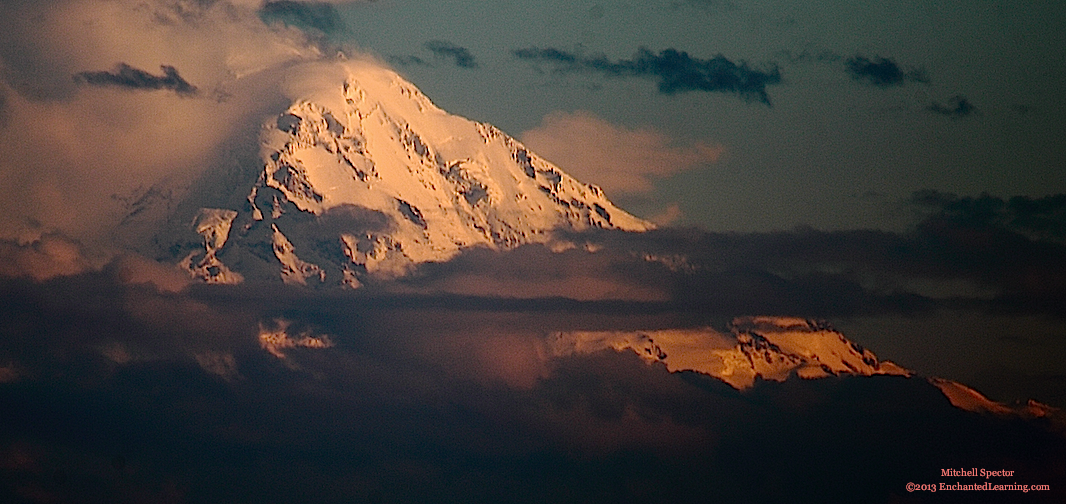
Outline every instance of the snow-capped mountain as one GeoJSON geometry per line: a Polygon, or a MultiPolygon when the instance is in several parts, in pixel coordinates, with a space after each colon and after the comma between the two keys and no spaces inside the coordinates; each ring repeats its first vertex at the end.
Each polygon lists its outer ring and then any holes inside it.
{"type": "Polygon", "coordinates": [[[704,373],[719,379],[738,389],[750,388],[757,377],[767,380],[782,381],[794,374],[802,378],[819,378],[837,375],[911,375],[909,371],[889,361],[879,361],[872,352],[852,342],[823,322],[789,317],[741,317],[732,321],[730,333],[721,333],[711,328],[621,332],[561,332],[554,335],[550,344],[555,355],[594,352],[610,348],[617,351],[632,350],[649,363],[661,362],[672,372],[688,370],[704,373]]]}
{"type": "MultiPolygon", "coordinates": [[[[556,230],[602,228],[644,232],[654,226],[617,208],[597,186],[581,183],[496,128],[447,113],[436,106],[413,85],[394,72],[372,62],[350,61],[321,68],[327,71],[298,85],[291,105],[262,124],[258,136],[258,157],[250,174],[224,174],[225,183],[207,182],[213,195],[205,198],[193,191],[181,202],[169,201],[171,193],[155,187],[131,201],[130,216],[166,209],[168,225],[154,237],[154,246],[192,276],[208,283],[236,284],[248,279],[272,279],[304,285],[358,287],[369,278],[386,279],[402,276],[418,263],[447,261],[467,247],[506,249],[529,243],[548,243],[556,230]]],[[[554,357],[608,350],[633,351],[649,363],[662,363],[670,372],[694,371],[710,375],[737,389],[751,388],[758,379],[782,381],[794,375],[806,379],[845,375],[913,375],[911,371],[879,358],[820,321],[785,317],[745,317],[735,319],[726,333],[709,328],[613,332],[570,331],[551,334],[549,346],[554,357]]],[[[929,378],[955,406],[973,411],[1034,417],[1060,414],[1038,403],[1015,406],[1002,405],[961,384],[948,380],[929,378]]],[[[298,347],[327,348],[331,340],[308,335],[288,336],[284,324],[260,330],[262,347],[282,359],[282,349],[298,347]]],[[[130,229],[142,232],[144,224],[129,220],[130,229]]],[[[646,260],[665,262],[662,258],[647,255],[646,260]]]]}
{"type": "Polygon", "coordinates": [[[178,244],[182,268],[209,283],[238,283],[248,274],[274,276],[290,283],[358,286],[363,276],[392,277],[404,274],[413,264],[447,260],[465,248],[479,246],[501,249],[550,240],[554,229],[580,230],[595,227],[642,231],[653,226],[613,205],[598,187],[578,181],[494,127],[446,113],[397,73],[370,62],[348,61],[307,85],[287,110],[268,120],[260,130],[260,168],[255,183],[232,189],[244,195],[240,205],[229,208],[200,208],[192,218],[192,227],[200,239],[178,244]]]}
{"type": "MultiPolygon", "coordinates": [[[[714,377],[739,390],[751,388],[757,379],[781,382],[793,376],[805,379],[813,379],[847,375],[864,376],[887,375],[912,377],[916,374],[890,361],[881,361],[869,350],[851,341],[824,321],[789,317],[758,316],[734,318],[727,334],[710,328],[635,331],[580,331],[558,332],[550,336],[548,344],[553,356],[560,357],[610,350],[634,352],[649,364],[662,363],[670,372],[693,371],[714,377]]],[[[928,377],[927,381],[939,389],[953,406],[972,412],[1027,418],[1051,418],[1060,425],[1066,425],[1066,415],[1060,410],[1032,400],[1024,403],[1006,404],[993,401],[966,385],[939,377],[928,377]]]]}
{"type": "Polygon", "coordinates": [[[1066,413],[1059,409],[1032,399],[1023,402],[1019,401],[1008,404],[992,401],[979,392],[965,385],[955,381],[941,378],[929,378],[929,382],[938,388],[953,406],[972,412],[985,413],[1006,416],[1013,416],[1032,419],[1037,418],[1049,419],[1058,426],[1059,430],[1066,430],[1066,413]]]}

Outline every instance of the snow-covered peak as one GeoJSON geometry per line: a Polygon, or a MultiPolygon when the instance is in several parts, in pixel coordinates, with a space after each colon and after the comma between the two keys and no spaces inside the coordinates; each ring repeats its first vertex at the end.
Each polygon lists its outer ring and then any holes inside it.
{"type": "Polygon", "coordinates": [[[261,171],[253,185],[233,188],[244,196],[229,199],[248,203],[240,208],[211,208],[201,213],[232,216],[229,240],[200,247],[188,257],[188,271],[209,281],[199,265],[205,261],[240,272],[253,262],[257,271],[271,270],[286,282],[357,286],[362,276],[391,277],[402,275],[414,264],[449,260],[462,249],[477,246],[504,249],[528,243],[549,242],[555,229],[611,228],[632,231],[650,230],[652,225],[614,206],[597,186],[581,183],[498,129],[445,112],[398,74],[371,61],[348,61],[310,68],[316,70],[288,84],[293,98],[291,107],[263,123],[260,136],[261,171]]]}
{"type": "Polygon", "coordinates": [[[1011,409],[1000,403],[991,400],[975,390],[963,384],[950,380],[939,378],[931,378],[930,382],[938,388],[953,405],[961,409],[973,412],[979,412],[999,414],[1009,414],[1011,409]]]}
{"type": "Polygon", "coordinates": [[[970,412],[1019,417],[1030,419],[1041,418],[1048,420],[1060,430],[1066,430],[1066,413],[1059,409],[1031,399],[1027,401],[1008,404],[993,401],[974,389],[958,382],[946,379],[933,377],[928,380],[940,390],[953,406],[970,412]]]}
{"type": "MultiPolygon", "coordinates": [[[[693,371],[714,377],[739,390],[751,388],[757,379],[783,381],[794,375],[804,379],[812,379],[846,375],[869,376],[880,375],[913,376],[912,372],[890,361],[881,361],[870,351],[850,341],[823,321],[788,317],[743,317],[732,320],[728,334],[709,328],[633,331],[574,331],[553,333],[547,342],[552,355],[559,357],[603,351],[634,352],[649,364],[663,364],[670,372],[693,371]]],[[[1008,404],[993,401],[972,388],[952,380],[932,377],[924,379],[940,390],[951,405],[970,412],[1016,417],[1045,419],[1066,433],[1066,412],[1033,400],[1008,404]]]]}
{"type": "Polygon", "coordinates": [[[783,317],[744,317],[733,320],[732,328],[746,354],[762,356],[765,361],[767,356],[775,355],[792,356],[804,363],[795,370],[801,377],[814,377],[838,374],[872,375],[877,374],[909,374],[905,370],[890,362],[880,362],[872,352],[849,340],[842,334],[823,321],[783,317]]]}
{"type": "Polygon", "coordinates": [[[689,370],[704,373],[719,379],[738,389],[751,387],[757,377],[768,380],[782,381],[794,374],[807,379],[841,375],[910,375],[909,371],[889,361],[879,361],[873,353],[850,341],[823,322],[796,318],[772,317],[744,317],[733,320],[730,333],[721,333],[711,328],[658,330],[627,332],[561,332],[553,335],[550,342],[553,353],[558,356],[587,353],[609,349],[635,352],[649,363],[661,362],[672,372],[689,370]]]}

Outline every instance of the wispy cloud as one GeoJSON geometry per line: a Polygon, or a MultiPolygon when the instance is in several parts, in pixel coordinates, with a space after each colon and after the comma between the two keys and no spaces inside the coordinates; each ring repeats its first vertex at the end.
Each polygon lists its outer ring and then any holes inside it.
{"type": "Polygon", "coordinates": [[[162,75],[153,75],[143,70],[132,67],[125,63],[120,63],[111,71],[86,71],[75,74],[74,78],[76,82],[98,87],[116,87],[134,90],[170,90],[180,95],[190,96],[198,93],[198,89],[181,77],[173,66],[161,65],[162,75]]]}
{"type": "Polygon", "coordinates": [[[902,85],[909,82],[928,83],[929,79],[922,70],[902,67],[893,59],[876,56],[872,59],[861,55],[857,55],[845,60],[845,68],[854,80],[882,88],[902,85]]]}
{"type": "Polygon", "coordinates": [[[663,133],[647,128],[633,130],[615,125],[586,111],[570,113],[556,111],[544,117],[540,126],[520,134],[521,140],[538,153],[581,180],[597,184],[609,194],[648,192],[652,190],[655,179],[715,162],[724,151],[722,146],[702,142],[689,146],[679,146],[663,133]]]}
{"type": "Polygon", "coordinates": [[[423,46],[437,57],[449,59],[457,66],[461,68],[474,69],[479,67],[473,55],[468,49],[443,40],[432,40],[425,43],[423,46]]]}
{"type": "Polygon", "coordinates": [[[744,61],[736,63],[720,54],[710,59],[693,58],[687,52],[669,48],[661,51],[657,54],[645,48],[640,48],[632,59],[609,60],[605,55],[586,56],[553,48],[534,48],[513,49],[512,54],[518,59],[551,65],[559,72],[588,71],[615,77],[649,77],[657,79],[659,91],[664,94],[672,94],[695,91],[728,93],[735,94],[747,101],[756,101],[770,106],[770,99],[765,86],[781,83],[782,78],[777,65],[767,65],[765,69],[753,69],[744,61]]]}
{"type": "Polygon", "coordinates": [[[0,276],[32,278],[38,280],[81,273],[91,268],[92,264],[86,257],[86,253],[80,243],[57,234],[45,234],[35,239],[22,243],[0,239],[0,276]]]}
{"type": "Polygon", "coordinates": [[[914,193],[909,200],[910,204],[929,212],[927,220],[945,220],[955,225],[978,229],[1007,231],[1023,235],[1032,240],[1051,241],[1066,244],[1066,195],[1060,194],[1036,198],[1021,196],[1003,198],[987,194],[976,196],[961,196],[951,193],[928,190],[914,193]]]}
{"type": "Polygon", "coordinates": [[[978,109],[966,97],[959,95],[955,95],[945,104],[938,102],[931,103],[926,109],[927,111],[955,119],[965,118],[979,113],[978,109]]]}
{"type": "Polygon", "coordinates": [[[236,152],[254,153],[254,141],[237,139],[257,123],[263,110],[283,106],[281,84],[291,64],[322,58],[321,48],[303,31],[279,24],[265,25],[257,14],[260,2],[137,0],[98,2],[83,0],[59,0],[47,2],[10,2],[11,16],[0,16],[0,93],[4,98],[0,136],[0,177],[21,191],[7,191],[0,200],[0,238],[14,238],[30,228],[76,235],[87,243],[119,216],[112,194],[125,195],[170,177],[194,181],[200,173],[236,152]],[[190,100],[181,98],[206,95],[228,97],[224,100],[190,100]],[[105,89],[125,90],[129,93],[97,92],[105,89]]]}
{"type": "Polygon", "coordinates": [[[326,34],[333,34],[347,31],[348,28],[335,7],[329,3],[282,0],[266,2],[259,10],[259,14],[264,21],[269,23],[278,21],[306,29],[314,29],[326,34]]]}

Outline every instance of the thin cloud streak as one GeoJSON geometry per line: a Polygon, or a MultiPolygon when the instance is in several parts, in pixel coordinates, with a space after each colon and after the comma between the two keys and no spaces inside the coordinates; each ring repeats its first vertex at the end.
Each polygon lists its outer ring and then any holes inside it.
{"type": "Polygon", "coordinates": [[[551,65],[561,72],[585,71],[599,73],[613,77],[649,77],[658,79],[658,92],[669,95],[694,91],[728,93],[734,94],[747,101],[757,101],[770,107],[771,103],[766,89],[768,85],[780,84],[782,79],[779,67],[770,64],[765,70],[752,69],[746,62],[735,63],[720,54],[710,59],[693,58],[686,52],[671,48],[663,50],[656,54],[646,48],[640,48],[632,59],[611,61],[604,55],[586,56],[557,49],[532,47],[512,50],[512,55],[521,60],[551,65]]]}
{"type": "Polygon", "coordinates": [[[943,104],[939,102],[933,102],[925,109],[932,113],[948,117],[952,119],[959,119],[979,114],[979,110],[965,97],[960,95],[956,95],[949,100],[947,104],[943,104]]]}
{"type": "Polygon", "coordinates": [[[75,74],[73,78],[76,82],[92,86],[105,87],[111,86],[134,90],[170,90],[180,95],[191,96],[198,94],[199,90],[180,76],[173,66],[161,65],[162,75],[154,75],[124,63],[119,63],[113,71],[86,71],[75,74]]]}
{"type": "Polygon", "coordinates": [[[891,58],[876,56],[872,59],[861,55],[857,55],[845,60],[845,68],[853,79],[860,82],[882,88],[900,86],[908,82],[929,83],[929,79],[922,70],[911,68],[903,68],[891,58]]]}
{"type": "Polygon", "coordinates": [[[449,59],[458,67],[468,69],[477,69],[479,66],[474,57],[467,48],[459,46],[447,41],[441,40],[432,40],[425,43],[423,46],[437,57],[449,59]]]}

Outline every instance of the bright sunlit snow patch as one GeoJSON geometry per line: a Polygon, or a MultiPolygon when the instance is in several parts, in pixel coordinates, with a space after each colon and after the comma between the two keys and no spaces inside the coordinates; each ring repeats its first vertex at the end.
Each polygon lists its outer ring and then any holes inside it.
{"type": "Polygon", "coordinates": [[[289,333],[291,323],[285,320],[276,319],[269,325],[261,323],[258,338],[261,347],[271,354],[280,359],[286,359],[285,349],[303,348],[320,349],[333,347],[334,345],[331,339],[325,335],[316,335],[306,330],[292,337],[289,333]]]}
{"type": "Polygon", "coordinates": [[[208,208],[201,208],[193,223],[197,233],[202,236],[204,249],[202,258],[196,261],[197,251],[192,252],[181,261],[180,266],[189,272],[192,276],[200,278],[209,283],[233,284],[240,283],[243,279],[242,275],[231,270],[222,263],[217,256],[228,240],[232,224],[238,213],[232,210],[208,208]]]}
{"type": "Polygon", "coordinates": [[[210,283],[232,280],[218,258],[222,248],[252,250],[274,247],[277,272],[287,282],[303,283],[313,274],[329,285],[359,285],[358,276],[392,278],[406,274],[414,264],[447,261],[466,248],[510,249],[527,243],[549,243],[556,229],[579,231],[594,228],[645,231],[654,225],[629,214],[611,203],[598,187],[580,182],[529,150],[521,143],[493,127],[450,114],[438,108],[412,84],[376,62],[355,60],[308,64],[297,69],[285,87],[293,102],[286,110],[264,122],[260,135],[261,172],[253,184],[229,189],[248,205],[235,212],[219,210],[200,216],[195,229],[204,236],[203,259],[185,267],[210,283]],[[360,221],[330,228],[328,236],[310,228],[337,209],[358,213],[375,224],[360,221]],[[300,264],[295,263],[295,250],[300,250],[300,264]],[[259,229],[273,229],[269,236],[259,229]]]}
{"type": "Polygon", "coordinates": [[[910,372],[888,361],[879,361],[873,353],[849,341],[826,324],[797,318],[765,317],[745,317],[733,320],[731,334],[724,334],[710,328],[627,332],[562,332],[554,334],[550,343],[554,355],[585,354],[608,349],[619,351],[632,350],[648,363],[661,362],[672,372],[691,370],[715,377],[738,389],[750,388],[757,377],[768,380],[782,381],[794,374],[807,379],[849,374],[870,376],[883,374],[909,376],[910,372]]]}

